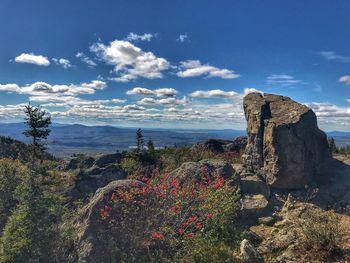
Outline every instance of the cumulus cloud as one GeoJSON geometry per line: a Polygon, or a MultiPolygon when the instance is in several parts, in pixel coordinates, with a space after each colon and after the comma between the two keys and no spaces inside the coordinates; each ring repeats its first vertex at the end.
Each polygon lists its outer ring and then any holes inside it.
{"type": "Polygon", "coordinates": [[[89,83],[74,84],[64,85],[52,85],[45,82],[36,82],[30,85],[22,86],[15,84],[0,84],[0,91],[15,92],[21,94],[26,94],[38,97],[42,95],[42,101],[50,101],[54,100],[58,96],[75,96],[83,94],[94,94],[96,90],[100,90],[104,89],[107,85],[104,81],[94,80],[89,83]]]}
{"type": "Polygon", "coordinates": [[[198,60],[186,60],[188,61],[184,61],[180,62],[179,70],[176,75],[182,78],[192,77],[205,76],[209,78],[216,77],[224,79],[232,79],[237,78],[241,75],[235,74],[233,70],[225,69],[220,69],[216,67],[212,66],[208,64],[203,64],[198,60]]]}
{"type": "Polygon", "coordinates": [[[188,35],[186,34],[180,34],[176,40],[183,43],[184,42],[188,39],[188,35]]]}
{"type": "Polygon", "coordinates": [[[350,75],[346,75],[341,77],[338,79],[338,81],[347,85],[350,85],[350,75]]]}
{"type": "Polygon", "coordinates": [[[216,89],[214,90],[210,90],[206,91],[200,90],[195,91],[189,95],[192,97],[199,98],[213,98],[217,97],[224,98],[228,98],[236,96],[237,94],[236,92],[232,91],[227,92],[220,89],[216,89]]]}
{"type": "Polygon", "coordinates": [[[13,92],[18,93],[20,93],[20,89],[18,85],[17,84],[13,84],[14,83],[10,84],[0,84],[0,91],[3,91],[11,93],[13,92]]]}
{"type": "Polygon", "coordinates": [[[160,105],[186,105],[189,101],[187,97],[183,97],[182,99],[178,99],[173,97],[170,97],[168,98],[157,99],[153,98],[144,98],[137,102],[138,104],[143,105],[153,105],[151,104],[160,105]]]}
{"type": "Polygon", "coordinates": [[[136,87],[132,89],[127,91],[126,94],[129,95],[134,95],[149,96],[166,97],[170,97],[174,96],[178,93],[177,90],[176,90],[172,88],[163,88],[152,90],[145,88],[140,87],[136,87]]]}
{"type": "Polygon", "coordinates": [[[267,81],[266,81],[268,85],[278,85],[286,87],[289,87],[298,84],[302,84],[303,82],[290,75],[282,74],[274,74],[267,77],[267,81]]]}
{"type": "Polygon", "coordinates": [[[149,33],[144,33],[143,35],[139,35],[135,33],[131,32],[130,32],[126,38],[126,40],[131,41],[145,41],[150,42],[154,36],[153,34],[149,33]]]}
{"type": "Polygon", "coordinates": [[[326,59],[329,60],[333,60],[335,61],[347,63],[350,62],[350,57],[336,54],[334,51],[323,51],[318,53],[326,59]]]}
{"type": "Polygon", "coordinates": [[[70,68],[72,67],[71,62],[67,59],[62,58],[58,59],[56,58],[52,58],[52,62],[53,60],[55,64],[60,65],[65,69],[70,68]]]}
{"type": "Polygon", "coordinates": [[[32,53],[22,53],[22,54],[18,56],[15,58],[15,62],[20,63],[26,63],[33,64],[41,66],[49,66],[50,64],[50,62],[47,57],[40,55],[36,55],[32,53]]]}
{"type": "Polygon", "coordinates": [[[88,67],[95,67],[96,65],[96,63],[90,58],[82,52],[78,52],[76,55],[76,57],[80,59],[80,60],[88,65],[88,67]]]}
{"type": "Polygon", "coordinates": [[[137,79],[141,77],[149,79],[163,78],[163,71],[169,69],[170,63],[165,58],[157,57],[151,52],[144,52],[141,48],[137,47],[128,41],[116,40],[105,46],[103,43],[96,43],[90,47],[90,50],[95,53],[102,60],[109,65],[113,66],[113,70],[118,76],[111,79],[118,82],[128,82],[137,79]]]}
{"type": "Polygon", "coordinates": [[[111,103],[117,103],[115,104],[119,103],[123,103],[127,101],[124,99],[113,99],[109,101],[113,102],[111,103]]]}

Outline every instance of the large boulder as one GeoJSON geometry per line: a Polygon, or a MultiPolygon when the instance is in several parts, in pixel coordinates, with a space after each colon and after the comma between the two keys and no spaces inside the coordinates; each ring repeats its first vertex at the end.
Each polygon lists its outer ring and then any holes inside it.
{"type": "Polygon", "coordinates": [[[110,164],[104,167],[99,167],[95,165],[85,170],[81,170],[75,182],[75,187],[71,190],[72,201],[79,199],[84,199],[90,195],[95,193],[97,189],[105,186],[111,182],[117,180],[121,180],[126,178],[127,176],[126,172],[117,165],[110,164]]]}
{"type": "Polygon", "coordinates": [[[102,167],[111,164],[116,163],[120,163],[120,162],[122,158],[122,154],[120,153],[115,153],[111,154],[106,154],[98,156],[95,161],[94,164],[96,166],[102,167]]]}
{"type": "Polygon", "coordinates": [[[82,210],[76,222],[75,228],[78,234],[76,251],[78,255],[77,262],[83,263],[104,262],[119,262],[121,254],[124,252],[120,250],[128,241],[122,232],[118,237],[113,235],[106,220],[103,220],[101,216],[101,210],[112,193],[119,190],[123,190],[140,187],[144,185],[143,183],[135,180],[120,180],[118,181],[114,181],[102,188],[98,189],[91,200],[82,210]]]}
{"type": "Polygon", "coordinates": [[[206,159],[208,160],[203,160],[199,162],[188,162],[184,163],[178,168],[170,173],[170,177],[178,178],[182,182],[187,182],[191,180],[199,180],[203,175],[203,173],[207,173],[211,176],[214,176],[216,172],[220,176],[226,179],[232,178],[237,183],[239,179],[234,169],[231,165],[224,161],[213,159],[206,159]]]}
{"type": "Polygon", "coordinates": [[[246,168],[256,174],[260,175],[265,181],[269,185],[275,188],[284,189],[294,189],[301,188],[315,180],[321,180],[325,179],[325,169],[331,157],[328,147],[326,135],[318,128],[316,116],[312,110],[306,106],[296,102],[287,97],[269,94],[251,93],[244,98],[244,106],[245,116],[247,120],[247,128],[248,140],[243,159],[246,168]]]}
{"type": "Polygon", "coordinates": [[[210,139],[206,141],[202,142],[196,144],[191,147],[191,150],[196,151],[209,151],[215,153],[219,153],[232,152],[239,153],[243,150],[245,149],[247,142],[247,137],[245,136],[238,136],[240,137],[236,137],[233,141],[228,140],[214,139],[210,139]]]}

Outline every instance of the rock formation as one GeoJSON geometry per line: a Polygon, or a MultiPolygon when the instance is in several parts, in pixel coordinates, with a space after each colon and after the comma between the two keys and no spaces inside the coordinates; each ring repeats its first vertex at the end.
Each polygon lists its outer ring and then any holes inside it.
{"type": "Polygon", "coordinates": [[[250,171],[262,177],[267,184],[275,188],[284,189],[294,189],[301,188],[308,184],[314,180],[321,180],[325,178],[324,171],[325,166],[331,158],[328,147],[326,135],[318,128],[316,116],[312,110],[306,106],[296,102],[287,97],[269,94],[251,93],[244,98],[244,109],[247,122],[247,129],[248,141],[243,158],[246,168],[250,171]]]}
{"type": "Polygon", "coordinates": [[[91,201],[82,210],[76,223],[75,227],[77,231],[78,237],[76,248],[78,256],[77,262],[85,263],[102,262],[121,262],[118,259],[122,253],[119,249],[126,246],[128,238],[121,233],[117,236],[110,234],[111,230],[106,222],[101,219],[100,211],[104,204],[105,198],[110,196],[115,191],[119,189],[126,189],[135,188],[143,186],[143,183],[135,180],[119,180],[112,182],[106,186],[97,190],[91,201]]]}

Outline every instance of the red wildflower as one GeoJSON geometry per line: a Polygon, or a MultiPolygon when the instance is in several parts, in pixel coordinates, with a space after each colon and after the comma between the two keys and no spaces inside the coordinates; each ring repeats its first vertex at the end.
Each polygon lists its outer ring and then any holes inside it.
{"type": "Polygon", "coordinates": [[[178,229],[178,233],[181,235],[182,235],[186,232],[185,231],[183,228],[179,228],[181,229],[178,229]]]}
{"type": "Polygon", "coordinates": [[[203,224],[199,222],[196,224],[196,228],[199,230],[201,230],[203,228],[203,224]]]}
{"type": "Polygon", "coordinates": [[[210,220],[213,218],[213,214],[212,213],[208,213],[207,215],[207,219],[210,220]]]}
{"type": "Polygon", "coordinates": [[[186,236],[189,238],[194,238],[194,233],[190,233],[186,236]]]}
{"type": "Polygon", "coordinates": [[[199,218],[197,216],[193,216],[189,218],[188,221],[189,223],[194,222],[199,218]]]}
{"type": "Polygon", "coordinates": [[[171,213],[172,212],[175,213],[175,211],[176,213],[179,208],[179,206],[175,205],[173,206],[169,209],[171,213]]]}
{"type": "Polygon", "coordinates": [[[171,190],[171,192],[173,195],[177,195],[178,192],[176,188],[175,188],[171,190]]]}
{"type": "Polygon", "coordinates": [[[164,235],[160,232],[156,232],[152,233],[152,239],[157,240],[163,240],[164,239],[164,235]]]}
{"type": "Polygon", "coordinates": [[[146,182],[148,181],[148,178],[144,176],[141,178],[141,181],[145,183],[146,182]]]}
{"type": "Polygon", "coordinates": [[[171,182],[171,185],[174,187],[179,187],[179,181],[175,179],[171,182]]]}
{"type": "Polygon", "coordinates": [[[183,221],[182,226],[188,226],[190,224],[188,222],[184,222],[183,221]]]}

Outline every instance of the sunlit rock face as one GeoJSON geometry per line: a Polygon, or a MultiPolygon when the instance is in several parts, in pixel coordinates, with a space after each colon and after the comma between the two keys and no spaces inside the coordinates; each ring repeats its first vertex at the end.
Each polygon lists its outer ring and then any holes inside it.
{"type": "Polygon", "coordinates": [[[324,180],[326,176],[324,172],[328,162],[331,158],[325,133],[318,128],[316,115],[311,109],[306,106],[296,102],[287,97],[270,94],[250,93],[244,97],[244,109],[247,122],[247,129],[248,141],[243,158],[246,168],[262,177],[268,185],[276,188],[285,189],[294,189],[301,188],[314,181],[324,180]]]}

